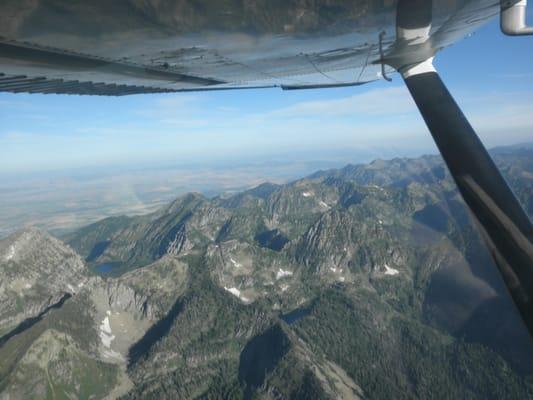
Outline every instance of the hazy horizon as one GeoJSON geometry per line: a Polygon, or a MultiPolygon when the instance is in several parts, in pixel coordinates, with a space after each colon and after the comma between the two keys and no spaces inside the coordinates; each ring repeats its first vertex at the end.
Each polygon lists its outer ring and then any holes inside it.
{"type": "MultiPolygon", "coordinates": [[[[380,153],[375,149],[367,152],[339,151],[321,159],[317,155],[315,159],[309,154],[302,158],[279,160],[236,160],[232,162],[218,162],[184,165],[165,163],[158,165],[115,168],[81,168],[73,170],[61,170],[55,173],[45,172],[37,174],[18,175],[0,180],[0,203],[4,204],[0,211],[0,238],[24,227],[34,226],[59,234],[78,228],[109,216],[145,214],[156,210],[183,194],[197,192],[209,197],[246,190],[266,182],[282,184],[303,178],[320,170],[344,167],[349,164],[366,164],[378,159],[415,158],[427,155],[439,155],[436,149],[432,152],[412,152],[401,154],[394,149],[380,153]]],[[[503,147],[533,147],[533,141],[503,147]]]]}

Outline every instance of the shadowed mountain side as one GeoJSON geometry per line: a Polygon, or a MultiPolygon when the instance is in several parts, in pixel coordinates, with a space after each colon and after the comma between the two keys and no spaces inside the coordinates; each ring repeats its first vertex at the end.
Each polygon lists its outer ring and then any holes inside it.
{"type": "Polygon", "coordinates": [[[0,338],[0,348],[6,343],[13,337],[24,332],[29,329],[37,323],[42,320],[45,315],[51,310],[61,308],[68,299],[72,297],[71,293],[66,293],[58,302],[53,304],[49,306],[36,316],[25,320],[22,322],[14,329],[1,337],[0,338]]]}
{"type": "Polygon", "coordinates": [[[140,360],[143,356],[149,352],[152,346],[169,332],[176,317],[183,309],[183,303],[179,300],[174,303],[174,304],[166,316],[161,319],[151,327],[149,329],[140,340],[129,349],[128,359],[130,365],[134,364],[140,360]]]}
{"type": "Polygon", "coordinates": [[[266,376],[272,372],[280,361],[282,357],[286,354],[290,346],[288,337],[284,333],[282,329],[279,325],[275,325],[262,334],[253,338],[246,346],[241,353],[239,367],[239,381],[246,383],[245,399],[250,399],[254,390],[258,388],[264,383],[266,376]]]}

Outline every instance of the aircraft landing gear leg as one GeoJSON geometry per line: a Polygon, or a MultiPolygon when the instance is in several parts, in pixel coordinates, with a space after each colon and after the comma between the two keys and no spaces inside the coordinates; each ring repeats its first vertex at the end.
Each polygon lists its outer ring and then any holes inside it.
{"type": "Polygon", "coordinates": [[[400,71],[410,92],[420,111],[465,201],[482,229],[483,235],[495,260],[513,299],[518,308],[531,335],[533,336],[533,228],[530,221],[470,124],[456,103],[432,65],[432,58],[424,62],[400,71]]]}

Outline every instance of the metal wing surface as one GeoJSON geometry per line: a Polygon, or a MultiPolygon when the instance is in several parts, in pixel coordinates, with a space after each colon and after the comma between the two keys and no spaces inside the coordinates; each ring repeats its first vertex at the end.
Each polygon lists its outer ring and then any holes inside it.
{"type": "MultiPolygon", "coordinates": [[[[409,60],[416,58],[417,46],[396,47],[396,0],[109,0],[3,0],[0,4],[0,91],[13,92],[77,94],[86,95],[122,95],[148,93],[275,87],[287,89],[316,88],[363,84],[382,78],[381,61],[383,54],[391,54],[401,60],[409,52],[409,60]]],[[[499,0],[434,0],[434,17],[430,38],[424,49],[424,57],[458,41],[499,13],[499,0]]],[[[389,66],[384,71],[394,72],[389,66]]]]}

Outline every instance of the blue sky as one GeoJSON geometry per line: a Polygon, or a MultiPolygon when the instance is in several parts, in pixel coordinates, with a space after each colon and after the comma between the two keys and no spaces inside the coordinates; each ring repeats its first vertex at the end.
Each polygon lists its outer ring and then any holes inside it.
{"type": "MultiPolygon", "coordinates": [[[[354,155],[363,152],[377,156],[410,155],[437,152],[430,137],[399,76],[395,76],[392,83],[381,81],[358,88],[284,92],[278,89],[189,94],[149,95],[118,98],[0,94],[0,172],[13,173],[131,164],[154,165],[161,163],[207,163],[212,161],[294,159],[327,156],[354,151],[354,155]]],[[[533,38],[509,38],[501,35],[496,19],[471,37],[440,53],[436,60],[438,70],[485,143],[490,146],[533,141],[533,38]]]]}

